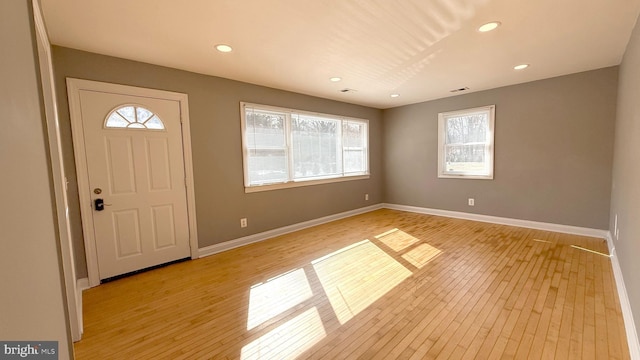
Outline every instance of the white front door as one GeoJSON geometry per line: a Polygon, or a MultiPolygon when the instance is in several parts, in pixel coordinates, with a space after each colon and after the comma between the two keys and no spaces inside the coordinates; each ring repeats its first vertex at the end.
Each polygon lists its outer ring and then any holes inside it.
{"type": "Polygon", "coordinates": [[[84,199],[91,199],[91,217],[100,280],[191,256],[189,223],[181,122],[181,102],[173,100],[102,91],[79,89],[77,96],[82,125],[85,158],[76,161],[86,161],[86,168],[89,194],[85,194],[84,199]]]}

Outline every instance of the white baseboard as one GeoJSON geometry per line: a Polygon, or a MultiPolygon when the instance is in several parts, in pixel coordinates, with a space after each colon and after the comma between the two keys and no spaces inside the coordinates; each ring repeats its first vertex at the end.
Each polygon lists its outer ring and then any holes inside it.
{"type": "Polygon", "coordinates": [[[533,221],[476,214],[444,210],[393,204],[383,204],[384,208],[417,213],[469,220],[483,222],[520,227],[541,230],[600,238],[606,238],[608,231],[599,229],[588,228],[557,224],[533,221]]]}
{"type": "Polygon", "coordinates": [[[607,231],[607,236],[606,238],[609,250],[613,272],[620,301],[621,309],[624,321],[630,354],[630,358],[633,360],[640,360],[640,340],[638,336],[627,292],[619,262],[617,256],[616,250],[611,233],[607,231]]]}
{"type": "Polygon", "coordinates": [[[88,278],[80,278],[82,279],[77,279],[76,284],[76,299],[78,314],[79,330],[81,336],[83,333],[83,303],[82,292],[85,290],[90,288],[89,282],[88,278]]]}
{"type": "Polygon", "coordinates": [[[393,204],[383,203],[353,210],[316,219],[279,228],[216,244],[199,249],[199,257],[204,257],[250,244],[310,227],[383,208],[418,213],[477,221],[535,229],[586,236],[595,237],[606,239],[608,231],[604,230],[524,220],[444,210],[393,204]]]}
{"type": "Polygon", "coordinates": [[[268,239],[307,228],[349,217],[365,213],[383,208],[383,203],[374,205],[332,215],[291,225],[263,232],[228,241],[218,244],[216,244],[199,249],[199,257],[203,257],[211,255],[268,239]]]}
{"type": "Polygon", "coordinates": [[[78,291],[81,292],[85,290],[90,288],[89,282],[88,278],[80,278],[82,279],[77,279],[76,284],[78,291]]]}

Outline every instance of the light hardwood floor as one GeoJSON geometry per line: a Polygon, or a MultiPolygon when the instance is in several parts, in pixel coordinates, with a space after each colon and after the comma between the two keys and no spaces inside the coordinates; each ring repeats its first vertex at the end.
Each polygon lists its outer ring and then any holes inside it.
{"type": "Polygon", "coordinates": [[[332,359],[538,359],[629,359],[629,354],[610,258],[570,246],[574,245],[607,254],[606,242],[599,239],[383,209],[314,227],[208,257],[147,272],[89,289],[84,294],[84,339],[75,344],[76,359],[283,359],[287,358],[332,359]]]}

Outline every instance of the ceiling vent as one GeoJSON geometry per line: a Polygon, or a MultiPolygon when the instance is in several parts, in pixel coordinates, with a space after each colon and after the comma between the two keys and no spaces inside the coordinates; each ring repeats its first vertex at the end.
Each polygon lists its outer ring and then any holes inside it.
{"type": "Polygon", "coordinates": [[[468,87],[464,87],[462,88],[461,88],[450,90],[450,92],[454,93],[461,92],[469,90],[469,88],[468,87]]]}

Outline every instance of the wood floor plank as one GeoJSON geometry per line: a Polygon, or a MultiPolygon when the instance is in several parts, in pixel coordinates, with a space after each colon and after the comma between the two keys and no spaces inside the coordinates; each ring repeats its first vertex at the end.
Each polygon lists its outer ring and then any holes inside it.
{"type": "Polygon", "coordinates": [[[594,358],[629,359],[626,335],[606,242],[594,238],[382,209],[287,234],[201,259],[181,263],[128,277],[83,292],[85,329],[83,339],[74,346],[77,359],[290,359],[425,359],[594,358]],[[572,245],[606,254],[599,254],[571,247],[572,245]]]}
{"type": "Polygon", "coordinates": [[[423,342],[433,343],[442,338],[441,331],[434,331],[442,325],[446,326],[453,319],[461,314],[456,309],[456,305],[461,301],[465,300],[475,302],[473,297],[463,296],[466,292],[461,289],[466,288],[468,292],[482,294],[479,290],[482,286],[487,287],[491,284],[481,277],[469,276],[477,273],[480,267],[476,267],[476,269],[470,272],[465,272],[465,277],[456,282],[450,280],[447,285],[455,285],[446,295],[453,294],[456,296],[450,297],[446,296],[442,299],[447,302],[441,303],[443,310],[437,312],[435,317],[426,318],[417,326],[412,329],[405,329],[408,335],[404,337],[401,342],[396,343],[392,352],[388,354],[383,351],[379,354],[379,358],[384,358],[382,354],[392,357],[396,354],[401,353],[403,348],[407,346],[414,348],[418,347],[423,342]],[[469,282],[473,278],[484,281],[469,282]]]}

